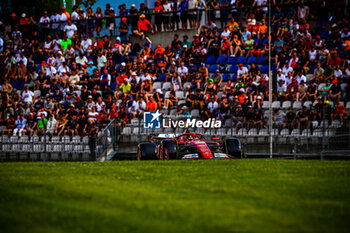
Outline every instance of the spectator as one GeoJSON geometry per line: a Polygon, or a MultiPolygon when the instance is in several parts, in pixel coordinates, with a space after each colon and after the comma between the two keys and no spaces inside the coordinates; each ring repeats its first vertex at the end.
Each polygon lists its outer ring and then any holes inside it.
{"type": "Polygon", "coordinates": [[[110,36],[112,36],[114,35],[115,19],[114,20],[115,13],[113,7],[112,9],[109,3],[107,5],[106,3],[106,8],[104,14],[105,17],[109,17],[108,18],[106,21],[106,27],[108,30],[110,34],[110,36]]]}

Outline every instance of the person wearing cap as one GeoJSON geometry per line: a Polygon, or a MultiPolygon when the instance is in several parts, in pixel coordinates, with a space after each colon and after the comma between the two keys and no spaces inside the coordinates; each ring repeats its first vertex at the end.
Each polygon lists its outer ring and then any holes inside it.
{"type": "Polygon", "coordinates": [[[214,82],[215,86],[216,84],[217,89],[221,87],[220,86],[222,82],[222,77],[219,70],[217,69],[215,73],[211,78],[214,82]]]}
{"type": "Polygon", "coordinates": [[[98,69],[96,68],[98,67],[94,66],[94,62],[92,61],[88,61],[87,66],[88,64],[87,71],[88,75],[93,75],[94,70],[98,69]]]}
{"type": "Polygon", "coordinates": [[[244,110],[245,115],[243,123],[244,127],[249,131],[249,129],[253,127],[254,114],[253,107],[250,103],[245,109],[243,104],[242,103],[243,112],[244,110]]]}
{"type": "Polygon", "coordinates": [[[105,5],[107,6],[106,7],[104,12],[104,16],[107,17],[108,17],[106,21],[106,27],[110,34],[110,36],[112,36],[114,35],[115,19],[113,18],[115,15],[114,9],[112,8],[111,7],[109,3],[105,5]]]}
{"type": "MultiPolygon", "coordinates": [[[[232,121],[232,126],[237,130],[238,127],[243,125],[243,123],[245,120],[245,113],[242,108],[241,104],[238,104],[236,108],[235,107],[235,112],[233,112],[232,121]]],[[[236,100],[236,97],[235,98],[236,100]]],[[[237,98],[238,100],[238,97],[237,98]]]]}
{"type": "Polygon", "coordinates": [[[277,82],[278,84],[281,79],[284,83],[285,81],[285,77],[284,73],[283,73],[281,68],[280,67],[277,71],[277,77],[276,75],[277,82]]]}
{"type": "Polygon", "coordinates": [[[244,67],[242,63],[240,63],[239,66],[237,73],[237,80],[243,80],[244,84],[245,83],[248,77],[249,72],[247,67],[244,67]]]}
{"type": "Polygon", "coordinates": [[[234,33],[232,43],[233,54],[230,55],[234,57],[238,54],[243,57],[244,51],[242,48],[242,43],[240,39],[238,39],[238,35],[234,33]]]}
{"type": "Polygon", "coordinates": [[[137,24],[138,28],[138,29],[133,31],[133,33],[137,35],[139,38],[139,44],[142,45],[142,44],[143,39],[147,39],[145,40],[149,42],[148,43],[152,44],[152,42],[149,37],[148,34],[148,32],[154,33],[153,27],[149,20],[148,20],[144,14],[141,14],[137,24]]]}
{"type": "Polygon", "coordinates": [[[129,94],[130,94],[131,88],[131,83],[130,85],[129,80],[128,78],[124,78],[123,82],[119,87],[119,88],[121,91],[120,95],[119,93],[119,98],[123,97],[121,96],[125,96],[129,94]]]}
{"type": "MultiPolygon", "coordinates": [[[[82,40],[80,44],[80,49],[84,52],[90,51],[92,47],[92,41],[90,38],[89,39],[87,34],[84,34],[82,40]]],[[[80,51],[79,55],[81,54],[85,55],[81,52],[80,51]]]]}
{"type": "Polygon", "coordinates": [[[118,30],[120,35],[119,41],[124,41],[125,40],[128,33],[129,29],[128,21],[126,17],[122,17],[120,22],[118,30]]]}
{"type": "Polygon", "coordinates": [[[321,96],[325,98],[328,98],[328,95],[330,91],[331,87],[332,83],[331,85],[331,80],[329,79],[327,79],[326,84],[327,85],[325,85],[319,89],[320,93],[321,96]]]}
{"type": "Polygon", "coordinates": [[[46,114],[42,112],[40,112],[38,113],[37,124],[37,129],[36,127],[37,133],[38,135],[42,135],[46,129],[47,127],[48,119],[46,118],[46,114]]]}
{"type": "Polygon", "coordinates": [[[156,88],[156,92],[153,95],[154,100],[156,101],[159,108],[161,109],[164,101],[164,95],[160,88],[158,88],[157,90],[156,88]]]}
{"type": "Polygon", "coordinates": [[[338,80],[336,79],[335,78],[332,82],[332,84],[330,88],[329,95],[330,100],[334,101],[332,102],[336,102],[340,101],[341,95],[342,93],[340,85],[338,84],[338,80]]]}
{"type": "Polygon", "coordinates": [[[205,85],[204,92],[205,99],[211,98],[210,97],[210,93],[216,93],[217,88],[215,84],[214,85],[214,80],[212,79],[208,79],[208,83],[205,85]]]}
{"type": "Polygon", "coordinates": [[[158,32],[161,32],[162,31],[162,27],[163,19],[164,18],[162,12],[163,14],[163,7],[160,0],[157,0],[155,3],[154,9],[154,13],[158,13],[156,14],[155,15],[155,21],[156,27],[158,32]]]}
{"type": "Polygon", "coordinates": [[[212,115],[212,117],[215,116],[213,115],[215,111],[219,108],[219,105],[217,101],[216,100],[215,96],[210,96],[208,106],[207,104],[207,109],[208,107],[209,111],[212,115]]]}

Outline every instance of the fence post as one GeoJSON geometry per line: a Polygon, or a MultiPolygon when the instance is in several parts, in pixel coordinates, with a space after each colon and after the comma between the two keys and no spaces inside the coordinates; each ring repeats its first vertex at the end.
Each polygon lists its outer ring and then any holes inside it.
{"type": "Polygon", "coordinates": [[[140,133],[141,129],[141,119],[140,112],[138,112],[138,120],[139,118],[138,125],[138,129],[139,127],[138,132],[138,143],[141,143],[141,131],[140,133]]]}
{"type": "Polygon", "coordinates": [[[47,149],[46,146],[47,148],[46,143],[46,129],[45,124],[43,121],[44,127],[44,151],[43,162],[46,162],[47,160],[47,149]]]}

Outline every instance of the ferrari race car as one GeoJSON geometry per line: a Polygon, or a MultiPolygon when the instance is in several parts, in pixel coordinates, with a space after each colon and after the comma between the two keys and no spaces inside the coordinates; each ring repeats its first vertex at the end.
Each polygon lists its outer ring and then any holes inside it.
{"type": "Polygon", "coordinates": [[[224,138],[221,143],[218,142],[220,138],[212,138],[212,140],[205,140],[203,135],[199,133],[185,133],[180,135],[168,135],[160,134],[156,136],[150,136],[150,142],[144,143],[139,143],[137,151],[137,160],[159,160],[178,159],[182,160],[201,159],[219,159],[244,158],[244,151],[238,138],[224,138]]]}

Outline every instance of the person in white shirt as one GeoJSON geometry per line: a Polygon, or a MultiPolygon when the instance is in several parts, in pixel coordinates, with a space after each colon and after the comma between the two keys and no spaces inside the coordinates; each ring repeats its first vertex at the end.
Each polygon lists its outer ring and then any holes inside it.
{"type": "Polygon", "coordinates": [[[87,58],[85,57],[83,53],[80,53],[79,56],[78,55],[75,59],[75,61],[77,64],[81,64],[82,66],[87,64],[88,62],[87,58]]]}
{"type": "Polygon", "coordinates": [[[57,67],[61,66],[62,63],[65,62],[65,58],[62,56],[62,52],[60,51],[58,51],[57,56],[55,60],[56,66],[57,67]]]}
{"type": "Polygon", "coordinates": [[[239,68],[237,72],[237,80],[241,79],[245,80],[247,77],[249,72],[247,68],[248,67],[244,67],[243,64],[239,64],[239,68]]]}
{"type": "MultiPolygon", "coordinates": [[[[267,6],[267,0],[255,0],[253,4],[253,6],[265,6],[263,5],[267,6]]],[[[268,9],[267,7],[263,7],[259,9],[265,14],[267,14],[268,10],[268,9]]]]}
{"type": "Polygon", "coordinates": [[[44,43],[44,48],[45,50],[49,50],[53,44],[53,40],[52,42],[51,37],[49,34],[47,37],[47,41],[46,39],[44,43]]]}
{"type": "Polygon", "coordinates": [[[16,61],[17,63],[22,62],[26,67],[27,65],[28,59],[25,57],[23,52],[21,52],[19,57],[17,57],[16,61]]]}
{"type": "Polygon", "coordinates": [[[309,50],[309,58],[310,62],[316,63],[315,62],[317,58],[317,50],[315,49],[315,45],[312,45],[311,48],[311,50],[309,50]]]}
{"type": "Polygon", "coordinates": [[[56,74],[57,70],[56,71],[55,67],[53,67],[51,63],[47,63],[48,66],[45,70],[46,77],[47,76],[51,76],[56,74]]]}
{"type": "Polygon", "coordinates": [[[133,106],[135,106],[135,110],[140,113],[141,113],[146,110],[146,105],[145,101],[141,98],[139,98],[139,101],[135,101],[133,102],[133,106]]]}
{"type": "Polygon", "coordinates": [[[68,73],[70,70],[68,66],[63,62],[58,68],[57,71],[58,71],[60,76],[62,76],[62,73],[68,73]]]}
{"type": "Polygon", "coordinates": [[[285,85],[287,86],[292,83],[292,81],[293,77],[291,71],[290,73],[289,71],[288,76],[286,76],[285,81],[285,85]]]}
{"type": "Polygon", "coordinates": [[[22,94],[22,98],[24,105],[27,105],[27,103],[33,104],[34,100],[35,100],[35,96],[33,92],[29,90],[28,86],[25,86],[25,88],[22,94]]]}
{"type": "Polygon", "coordinates": [[[283,68],[282,70],[285,76],[287,77],[289,72],[293,73],[291,72],[293,72],[293,68],[289,66],[289,62],[287,60],[286,63],[283,68]]]}
{"type": "Polygon", "coordinates": [[[298,11],[297,15],[299,20],[304,19],[304,18],[307,19],[309,15],[309,7],[305,5],[304,5],[303,1],[299,7],[298,6],[298,11]]]}
{"type": "Polygon", "coordinates": [[[81,42],[81,49],[85,52],[89,49],[91,48],[92,44],[91,38],[90,40],[88,37],[89,36],[85,34],[84,36],[83,34],[83,40],[81,42]]]}
{"type": "Polygon", "coordinates": [[[62,13],[60,15],[60,19],[61,23],[60,30],[63,31],[64,31],[64,27],[66,26],[68,18],[67,18],[66,14],[62,11],[62,13]]]}
{"type": "MultiPolygon", "coordinates": [[[[190,28],[198,27],[197,26],[197,12],[195,11],[189,11],[188,14],[188,16],[190,24],[190,28]]],[[[189,0],[188,3],[188,10],[195,10],[197,8],[198,4],[197,0],[189,0]]]]}
{"type": "MultiPolygon", "coordinates": [[[[170,30],[169,23],[171,23],[169,19],[170,15],[171,14],[165,14],[164,17],[164,29],[166,32],[169,28],[170,30]]],[[[171,4],[167,1],[169,0],[165,0],[163,6],[163,10],[164,12],[168,12],[172,11],[171,6],[171,4]]]]}
{"type": "Polygon", "coordinates": [[[61,19],[61,17],[58,13],[57,15],[57,11],[54,11],[50,18],[51,25],[51,29],[56,33],[57,33],[57,29],[59,28],[59,23],[56,22],[59,22],[61,19]]]}
{"type": "Polygon", "coordinates": [[[283,72],[282,73],[282,69],[278,69],[277,78],[276,77],[278,84],[281,79],[284,83],[285,81],[285,76],[283,72]]]}
{"type": "Polygon", "coordinates": [[[302,74],[304,73],[301,71],[299,71],[296,77],[297,79],[298,84],[300,85],[301,81],[305,81],[303,82],[306,83],[306,76],[302,74]]]}
{"type": "Polygon", "coordinates": [[[102,97],[98,97],[98,99],[96,103],[95,102],[97,112],[104,111],[105,109],[105,107],[106,105],[104,101],[102,101],[102,97]]]}
{"type": "Polygon", "coordinates": [[[224,29],[221,34],[221,36],[220,34],[221,38],[228,37],[226,38],[230,38],[231,32],[228,27],[228,26],[225,25],[224,29]]]}
{"type": "Polygon", "coordinates": [[[101,51],[99,53],[98,51],[97,66],[99,69],[100,69],[105,67],[106,65],[107,60],[105,56],[103,55],[101,51]]]}
{"type": "Polygon", "coordinates": [[[50,23],[51,19],[47,16],[47,11],[44,11],[43,16],[41,17],[39,22],[40,22],[42,28],[49,29],[50,27],[50,23]]]}
{"type": "Polygon", "coordinates": [[[77,28],[76,25],[72,24],[72,21],[70,20],[69,19],[66,26],[65,24],[64,31],[69,39],[70,39],[74,38],[77,32],[77,28]]]}
{"type": "Polygon", "coordinates": [[[213,113],[217,108],[218,110],[219,105],[218,104],[215,100],[215,97],[213,96],[211,96],[210,101],[208,104],[208,108],[210,112],[211,113],[213,113]]]}
{"type": "Polygon", "coordinates": [[[76,21],[74,20],[79,20],[80,18],[79,14],[77,12],[77,7],[74,7],[72,10],[71,16],[71,20],[76,21]]]}
{"type": "Polygon", "coordinates": [[[96,110],[96,106],[93,106],[92,109],[88,114],[88,121],[93,123],[93,122],[97,121],[98,113],[96,110]]]}
{"type": "Polygon", "coordinates": [[[337,65],[335,70],[334,68],[334,76],[338,79],[342,78],[342,74],[343,75],[341,68],[340,70],[340,65],[338,65],[337,65]]]}
{"type": "Polygon", "coordinates": [[[60,39],[58,34],[56,34],[55,37],[56,38],[52,41],[53,45],[53,50],[56,51],[60,50],[61,49],[61,45],[60,45],[62,40],[60,39]]]}
{"type": "Polygon", "coordinates": [[[177,71],[182,78],[187,79],[188,73],[188,68],[184,66],[184,62],[181,62],[180,67],[178,67],[177,71]]]}

